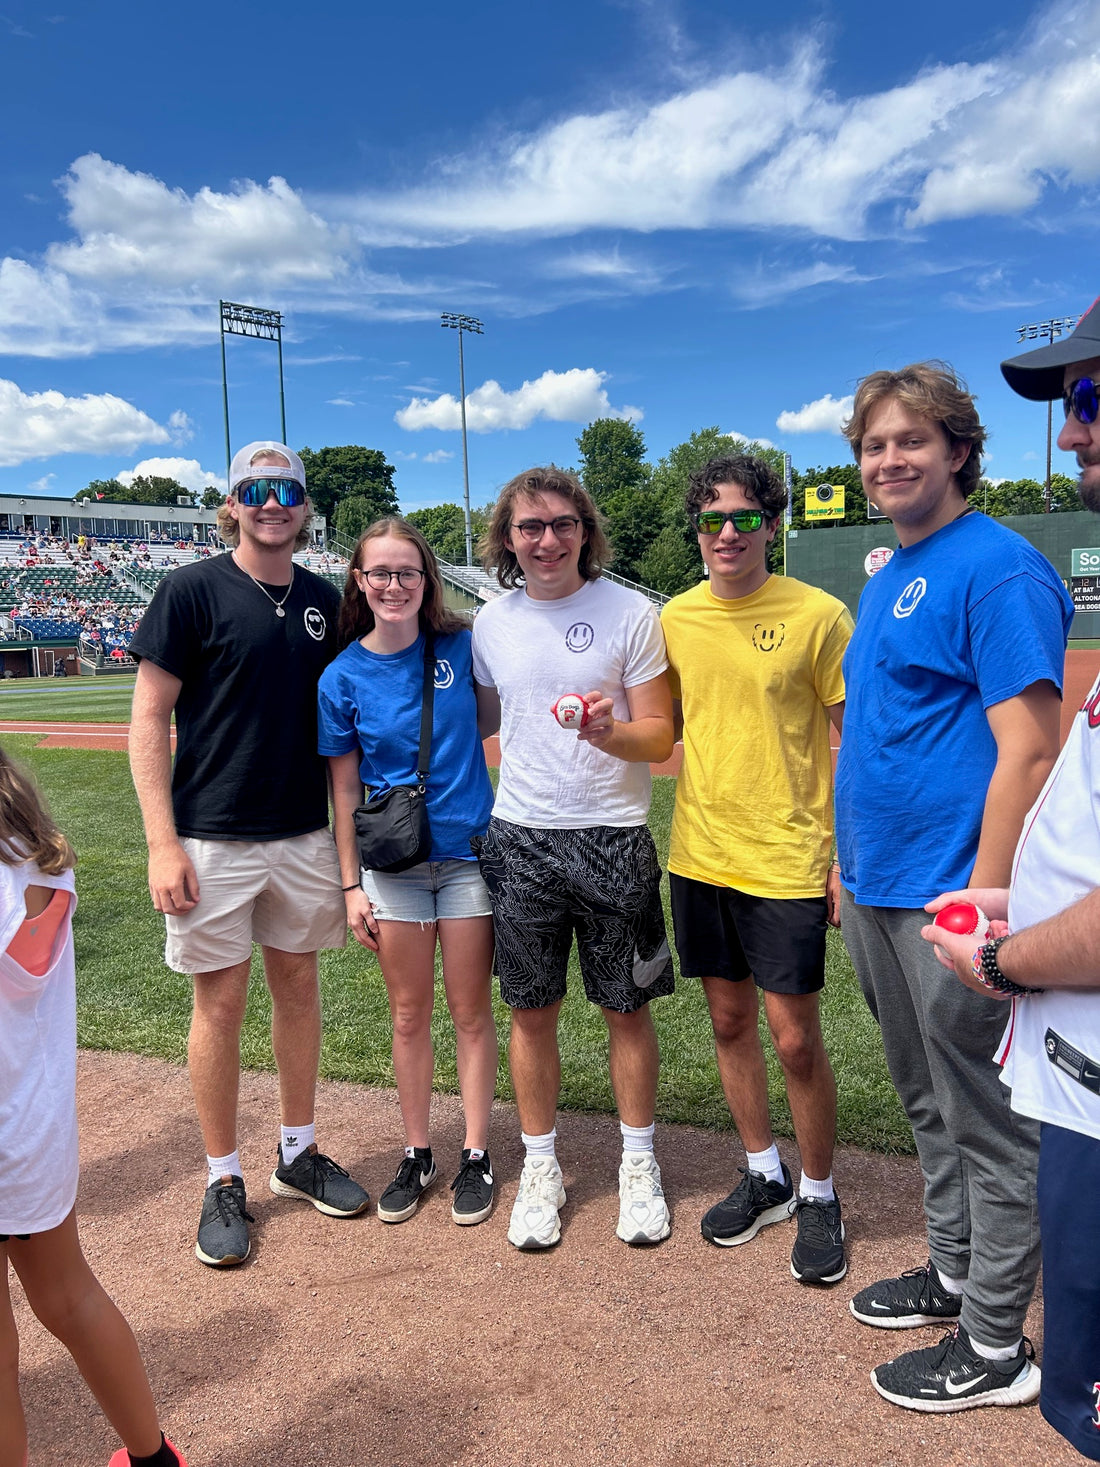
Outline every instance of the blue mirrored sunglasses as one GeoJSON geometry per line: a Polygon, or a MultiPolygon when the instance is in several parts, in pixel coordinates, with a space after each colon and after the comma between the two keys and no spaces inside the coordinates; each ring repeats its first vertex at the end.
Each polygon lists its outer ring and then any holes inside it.
{"type": "Polygon", "coordinates": [[[290,508],[302,505],[306,497],[304,488],[296,480],[285,478],[260,478],[247,481],[237,486],[234,493],[239,504],[251,507],[261,507],[266,504],[270,495],[274,493],[277,501],[282,507],[290,508]]]}
{"type": "Polygon", "coordinates": [[[1073,382],[1062,394],[1066,418],[1071,414],[1080,422],[1087,425],[1094,423],[1097,419],[1100,402],[1098,398],[1098,384],[1092,379],[1085,376],[1073,382]]]}

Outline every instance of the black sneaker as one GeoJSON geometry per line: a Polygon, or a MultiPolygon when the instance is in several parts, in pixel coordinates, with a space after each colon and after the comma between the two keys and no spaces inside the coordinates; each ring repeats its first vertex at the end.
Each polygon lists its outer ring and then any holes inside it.
{"type": "Polygon", "coordinates": [[[1032,1402],[1040,1393],[1041,1376],[1030,1340],[1024,1338],[1016,1355],[1008,1361],[991,1361],[976,1354],[963,1327],[959,1324],[936,1345],[902,1354],[871,1372],[870,1380],[880,1395],[900,1407],[931,1413],[951,1413],[983,1406],[996,1405],[1013,1406],[1032,1402]]]}
{"type": "Polygon", "coordinates": [[[839,1199],[835,1197],[829,1201],[801,1198],[796,1202],[797,1236],[791,1255],[791,1272],[796,1279],[807,1284],[835,1284],[845,1276],[848,1266],[844,1248],[845,1231],[842,1220],[839,1199]]]}
{"type": "Polygon", "coordinates": [[[436,1180],[437,1173],[430,1147],[424,1148],[414,1148],[414,1156],[403,1158],[393,1182],[385,1189],[378,1204],[377,1215],[380,1220],[387,1223],[400,1223],[415,1214],[421,1194],[436,1180]]]}
{"type": "Polygon", "coordinates": [[[213,1267],[229,1267],[243,1263],[250,1251],[250,1239],[247,1223],[255,1221],[246,1209],[245,1186],[242,1177],[234,1175],[229,1183],[219,1181],[208,1186],[204,1195],[195,1250],[196,1257],[203,1263],[213,1267]]]}
{"type": "Polygon", "coordinates": [[[938,1323],[957,1318],[961,1310],[962,1296],[948,1291],[940,1285],[934,1266],[930,1261],[925,1265],[905,1272],[899,1277],[882,1280],[860,1291],[849,1303],[849,1311],[859,1321],[872,1326],[887,1329],[903,1329],[938,1323]]]}
{"type": "Polygon", "coordinates": [[[709,1209],[701,1221],[701,1231],[705,1239],[720,1246],[734,1246],[750,1241],[765,1226],[788,1218],[794,1208],[794,1190],[788,1168],[782,1165],[783,1182],[767,1181],[762,1175],[741,1167],[742,1181],[726,1198],[709,1209]]]}
{"type": "Polygon", "coordinates": [[[471,1159],[469,1149],[463,1149],[460,1169],[451,1186],[454,1196],[452,1207],[452,1218],[458,1225],[473,1225],[485,1220],[492,1212],[495,1195],[495,1182],[487,1150],[480,1158],[471,1159]]]}
{"type": "Polygon", "coordinates": [[[335,1217],[352,1217],[364,1211],[369,1203],[369,1194],[330,1158],[319,1152],[315,1144],[300,1153],[288,1167],[283,1164],[281,1145],[278,1150],[278,1164],[270,1179],[270,1189],[275,1195],[306,1200],[324,1214],[335,1217]]]}

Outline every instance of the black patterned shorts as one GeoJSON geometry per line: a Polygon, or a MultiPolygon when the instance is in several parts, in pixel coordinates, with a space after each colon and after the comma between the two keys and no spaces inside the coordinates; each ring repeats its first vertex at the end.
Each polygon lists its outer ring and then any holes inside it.
{"type": "Polygon", "coordinates": [[[575,933],[586,996],[602,1008],[621,1013],[633,1013],[652,998],[674,992],[674,977],[660,896],[661,869],[648,827],[523,828],[494,817],[477,853],[492,905],[496,945],[496,967],[502,999],[512,1008],[544,1008],[564,998],[569,954],[575,933]]]}

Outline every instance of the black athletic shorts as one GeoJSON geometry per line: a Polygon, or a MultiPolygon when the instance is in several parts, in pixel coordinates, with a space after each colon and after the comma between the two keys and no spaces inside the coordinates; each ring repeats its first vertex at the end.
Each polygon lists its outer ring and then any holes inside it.
{"type": "Polygon", "coordinates": [[[826,898],[780,899],[753,896],[732,888],[713,885],[670,873],[670,889],[675,938],[682,977],[717,977],[737,982],[752,977],[759,988],[781,994],[801,995],[817,992],[825,986],[826,898]]]}
{"type": "Polygon", "coordinates": [[[568,960],[575,932],[585,995],[602,1008],[621,1013],[633,1013],[652,998],[673,993],[674,976],[660,896],[661,868],[648,827],[524,828],[494,817],[477,853],[492,905],[496,946],[495,964],[502,998],[511,1008],[544,1008],[565,997],[568,960]]]}

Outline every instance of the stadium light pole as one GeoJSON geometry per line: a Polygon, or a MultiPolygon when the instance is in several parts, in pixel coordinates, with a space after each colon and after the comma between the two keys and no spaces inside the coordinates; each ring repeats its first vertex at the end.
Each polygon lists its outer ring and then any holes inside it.
{"type": "Polygon", "coordinates": [[[283,317],[281,312],[219,300],[219,312],[227,482],[231,463],[231,452],[225,342],[226,334],[235,334],[256,339],[276,341],[278,349],[278,363],[281,441],[286,444],[286,431],[282,344],[283,317]]]}
{"type": "MultiPolygon", "coordinates": [[[[1080,316],[1064,316],[1022,326],[1017,329],[1018,343],[1043,339],[1051,343],[1065,331],[1072,331],[1079,321],[1080,316]]],[[[1052,424],[1052,402],[1047,402],[1047,426],[1046,473],[1044,495],[1044,512],[1049,513],[1051,509],[1052,424]]]]}
{"type": "Polygon", "coordinates": [[[473,565],[472,525],[471,514],[468,463],[466,409],[464,378],[463,333],[483,334],[483,323],[478,319],[462,313],[444,312],[441,316],[441,327],[457,330],[459,350],[461,423],[464,481],[464,513],[466,560],[467,567],[473,565]]]}

